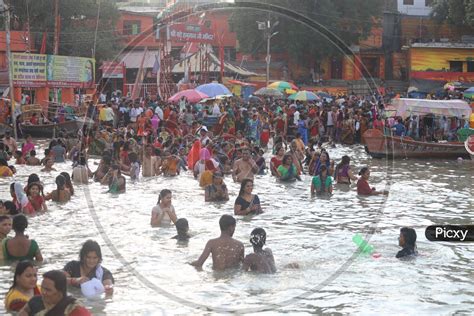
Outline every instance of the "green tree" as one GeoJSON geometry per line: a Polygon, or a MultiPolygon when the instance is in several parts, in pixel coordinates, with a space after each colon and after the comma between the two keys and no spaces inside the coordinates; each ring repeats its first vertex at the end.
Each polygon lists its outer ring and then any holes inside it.
{"type": "Polygon", "coordinates": [[[465,26],[469,27],[474,28],[474,0],[435,0],[432,4],[432,17],[439,22],[447,22],[453,25],[460,26],[465,26]]]}
{"type": "MultiPolygon", "coordinates": [[[[310,66],[314,59],[340,54],[340,50],[323,36],[297,21],[271,13],[247,10],[239,10],[232,15],[229,21],[231,27],[237,34],[241,51],[248,54],[265,51],[266,47],[263,32],[258,30],[256,21],[265,21],[269,19],[274,23],[277,19],[279,23],[275,30],[279,32],[272,40],[272,51],[288,51],[290,57],[301,64],[310,66]]],[[[261,2],[283,7],[299,13],[318,22],[344,41],[348,46],[367,36],[374,22],[374,18],[381,17],[381,13],[383,1],[375,0],[302,0],[295,1],[287,0],[259,0],[255,2],[261,2]]]]}
{"type": "MultiPolygon", "coordinates": [[[[59,0],[60,29],[59,54],[71,56],[91,57],[94,44],[95,33],[99,1],[100,1],[100,15],[97,36],[95,57],[98,62],[112,57],[120,51],[121,47],[119,36],[116,32],[115,27],[119,14],[114,1],[110,0],[59,0]]],[[[41,44],[43,33],[47,31],[47,53],[52,53],[54,48],[54,29],[55,25],[54,12],[54,8],[55,0],[16,0],[12,2],[13,12],[13,19],[12,28],[18,30],[25,30],[29,22],[31,32],[35,39],[35,46],[39,48],[41,44]]]]}

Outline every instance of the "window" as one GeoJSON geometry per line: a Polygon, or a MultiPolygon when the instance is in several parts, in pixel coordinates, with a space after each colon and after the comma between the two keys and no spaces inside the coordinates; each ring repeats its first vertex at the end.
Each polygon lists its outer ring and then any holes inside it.
{"type": "Polygon", "coordinates": [[[414,5],[414,0],[403,0],[403,5],[414,5]]]}
{"type": "Polygon", "coordinates": [[[467,64],[467,72],[474,72],[474,61],[468,61],[467,64]]]}
{"type": "Polygon", "coordinates": [[[450,71],[453,72],[463,72],[463,62],[461,61],[451,61],[449,62],[450,66],[450,71]]]}
{"type": "Polygon", "coordinates": [[[225,60],[228,61],[236,61],[236,49],[232,47],[224,47],[224,52],[225,60]]]}
{"type": "Polygon", "coordinates": [[[425,0],[425,7],[431,7],[433,3],[433,0],[425,0]]]}
{"type": "Polygon", "coordinates": [[[136,35],[140,33],[141,33],[141,21],[124,21],[123,26],[123,35],[136,35]]]}

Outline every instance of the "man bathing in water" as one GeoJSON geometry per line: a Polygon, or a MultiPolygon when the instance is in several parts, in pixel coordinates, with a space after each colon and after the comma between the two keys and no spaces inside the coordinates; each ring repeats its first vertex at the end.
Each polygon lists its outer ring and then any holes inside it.
{"type": "Polygon", "coordinates": [[[259,168],[255,162],[252,158],[249,149],[246,148],[242,150],[242,158],[235,161],[233,168],[233,172],[232,176],[234,181],[241,183],[244,179],[248,179],[253,180],[255,175],[259,170],[259,168]]]}
{"type": "Polygon", "coordinates": [[[221,232],[221,236],[215,239],[212,239],[208,241],[203,252],[197,261],[190,263],[197,268],[202,270],[202,266],[209,256],[212,253],[213,269],[221,271],[230,268],[238,267],[244,258],[244,245],[239,241],[232,238],[236,225],[236,220],[231,215],[222,215],[219,221],[221,232]]]}

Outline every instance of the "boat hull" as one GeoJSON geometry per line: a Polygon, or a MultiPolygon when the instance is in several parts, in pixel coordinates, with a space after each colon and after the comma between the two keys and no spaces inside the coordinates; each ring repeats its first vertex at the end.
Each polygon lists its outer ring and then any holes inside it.
{"type": "Polygon", "coordinates": [[[435,159],[457,159],[458,157],[467,158],[471,158],[463,143],[459,142],[441,143],[433,143],[416,141],[409,137],[385,136],[380,130],[374,129],[369,129],[363,135],[366,145],[366,149],[369,155],[374,158],[412,158],[435,159]]]}
{"type": "Polygon", "coordinates": [[[68,121],[61,123],[56,124],[34,125],[21,124],[20,126],[23,134],[24,135],[30,134],[33,137],[47,137],[51,138],[52,137],[57,136],[58,132],[63,131],[70,133],[76,133],[80,129],[86,124],[90,127],[93,125],[93,121],[89,120],[79,119],[78,120],[68,121]]]}

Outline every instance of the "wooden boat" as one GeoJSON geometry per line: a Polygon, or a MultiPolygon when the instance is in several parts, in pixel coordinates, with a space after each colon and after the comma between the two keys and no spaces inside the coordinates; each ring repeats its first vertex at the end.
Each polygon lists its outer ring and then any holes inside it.
{"type": "Polygon", "coordinates": [[[474,160],[474,135],[470,135],[466,140],[464,143],[466,151],[470,154],[471,160],[474,160]]]}
{"type": "Polygon", "coordinates": [[[56,115],[60,104],[52,102],[49,102],[46,107],[37,104],[27,105],[23,105],[21,109],[22,110],[23,122],[19,125],[23,135],[29,134],[33,137],[54,137],[58,135],[58,132],[62,131],[66,133],[75,133],[85,125],[86,123],[88,127],[92,127],[94,123],[91,119],[85,119],[85,107],[82,106],[73,108],[69,106],[65,106],[70,110],[63,112],[66,117],[66,121],[59,123],[52,123],[48,121],[48,123],[32,124],[29,121],[33,114],[36,114],[40,120],[48,119],[51,121],[56,115]],[[47,108],[46,112],[44,112],[44,108],[47,108]]]}
{"type": "Polygon", "coordinates": [[[20,126],[23,136],[28,134],[34,137],[47,137],[51,138],[57,136],[59,131],[63,131],[67,133],[77,133],[86,123],[88,127],[92,127],[94,123],[92,120],[88,119],[79,118],[75,120],[66,121],[62,123],[40,124],[36,125],[21,123],[20,126]]]}
{"type": "Polygon", "coordinates": [[[409,137],[386,136],[379,129],[369,129],[364,133],[363,137],[365,140],[366,150],[371,157],[376,158],[422,158],[457,159],[458,157],[469,158],[470,156],[463,143],[459,142],[452,142],[440,143],[416,141],[409,137]]]}

